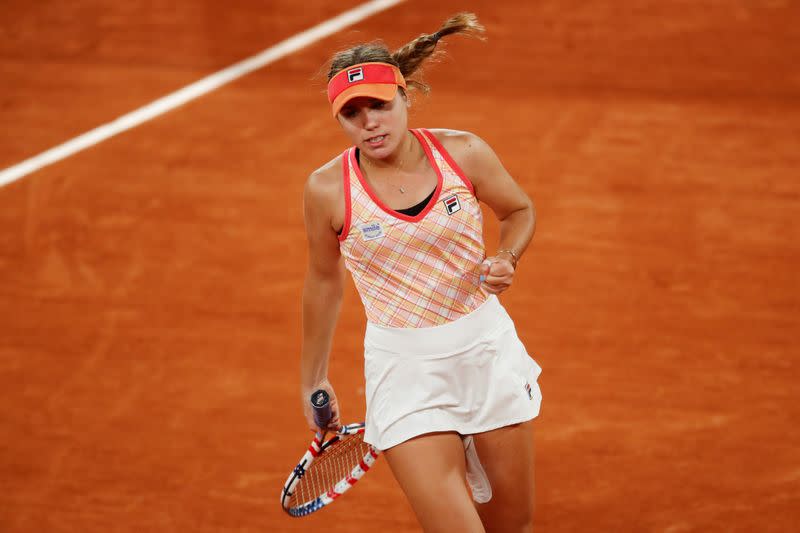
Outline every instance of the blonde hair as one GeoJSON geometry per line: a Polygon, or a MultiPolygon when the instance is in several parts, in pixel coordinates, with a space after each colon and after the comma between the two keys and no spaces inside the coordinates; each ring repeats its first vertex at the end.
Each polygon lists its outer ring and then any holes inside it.
{"type": "Polygon", "coordinates": [[[429,87],[421,81],[409,79],[414,73],[419,71],[422,64],[434,55],[439,40],[446,36],[457,33],[461,33],[483,39],[484,28],[478,21],[474,14],[465,12],[454,15],[444,22],[438,30],[431,34],[423,34],[393,52],[381,41],[361,44],[336,53],[331,60],[328,76],[328,81],[338,72],[353,65],[370,62],[378,62],[391,64],[399,68],[408,85],[420,89],[424,92],[429,92],[429,87]]]}

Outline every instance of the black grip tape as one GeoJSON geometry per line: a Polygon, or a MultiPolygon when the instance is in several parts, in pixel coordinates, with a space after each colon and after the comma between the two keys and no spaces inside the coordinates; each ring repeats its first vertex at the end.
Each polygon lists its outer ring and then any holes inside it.
{"type": "Polygon", "coordinates": [[[310,399],[314,414],[314,420],[318,427],[322,428],[326,428],[332,417],[331,407],[329,394],[324,389],[319,389],[312,394],[310,399]]]}

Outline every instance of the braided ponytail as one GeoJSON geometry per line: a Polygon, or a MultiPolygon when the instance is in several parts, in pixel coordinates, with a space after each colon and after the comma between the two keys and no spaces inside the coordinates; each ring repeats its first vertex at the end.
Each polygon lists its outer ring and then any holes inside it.
{"type": "Polygon", "coordinates": [[[439,40],[446,36],[456,33],[464,33],[468,35],[476,36],[480,38],[485,29],[478,21],[476,16],[471,13],[459,13],[446,20],[436,33],[422,35],[400,48],[391,55],[402,74],[406,78],[418,70],[421,64],[433,55],[439,40]]]}
{"type": "Polygon", "coordinates": [[[424,92],[428,92],[428,86],[421,82],[407,79],[416,72],[425,61],[433,56],[439,40],[451,34],[461,33],[483,39],[484,28],[478,21],[476,16],[471,13],[459,13],[446,20],[437,31],[431,34],[423,34],[394,52],[390,53],[386,45],[379,41],[359,45],[336,53],[332,59],[328,75],[328,81],[338,72],[353,65],[369,62],[379,62],[391,64],[399,68],[408,85],[417,87],[424,92]]]}

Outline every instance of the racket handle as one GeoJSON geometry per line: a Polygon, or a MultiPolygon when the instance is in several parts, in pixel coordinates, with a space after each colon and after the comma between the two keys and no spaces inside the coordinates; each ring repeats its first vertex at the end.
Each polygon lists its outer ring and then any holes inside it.
{"type": "Polygon", "coordinates": [[[332,414],[329,394],[324,389],[319,389],[312,393],[310,400],[314,414],[314,420],[318,427],[325,429],[332,418],[332,414]]]}

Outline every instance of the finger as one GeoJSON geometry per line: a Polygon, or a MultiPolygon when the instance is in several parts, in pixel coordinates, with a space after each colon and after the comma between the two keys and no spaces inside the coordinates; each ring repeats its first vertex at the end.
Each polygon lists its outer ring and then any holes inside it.
{"type": "Polygon", "coordinates": [[[333,411],[333,415],[331,419],[328,424],[328,429],[338,430],[341,426],[340,419],[338,411],[333,411]]]}
{"type": "Polygon", "coordinates": [[[496,293],[507,289],[511,285],[507,281],[502,278],[498,278],[497,280],[492,280],[490,277],[483,285],[484,288],[491,291],[496,294],[496,293]]]}
{"type": "Polygon", "coordinates": [[[492,262],[487,258],[479,266],[480,278],[480,282],[483,283],[488,275],[490,271],[492,262]]]}
{"type": "Polygon", "coordinates": [[[495,286],[501,285],[503,284],[510,285],[513,279],[513,276],[509,274],[490,274],[485,278],[484,283],[495,286]]]}
{"type": "Polygon", "coordinates": [[[490,283],[487,281],[482,284],[481,287],[485,292],[492,294],[496,294],[499,287],[495,284],[490,283]]]}
{"type": "Polygon", "coordinates": [[[490,274],[496,276],[513,275],[514,271],[513,265],[508,261],[504,259],[498,259],[491,264],[490,274]]]}

